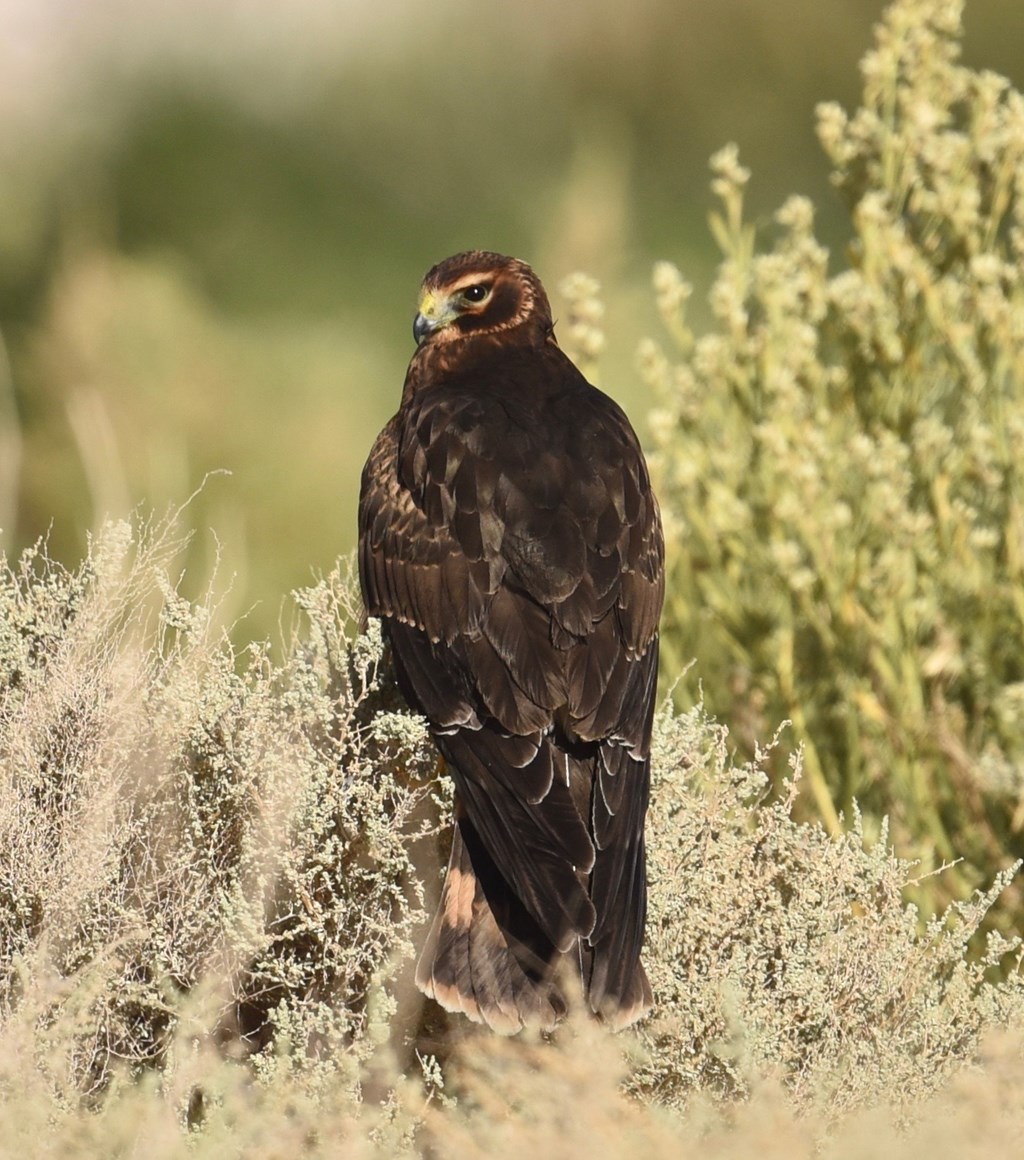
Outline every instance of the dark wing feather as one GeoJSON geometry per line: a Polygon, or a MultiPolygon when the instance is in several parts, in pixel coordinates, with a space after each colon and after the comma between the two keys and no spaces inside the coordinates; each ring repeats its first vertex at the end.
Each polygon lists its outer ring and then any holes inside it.
{"type": "Polygon", "coordinates": [[[574,867],[585,873],[594,863],[594,848],[565,783],[555,778],[549,792],[540,803],[526,803],[520,794],[508,790],[501,780],[491,778],[474,738],[463,730],[437,739],[440,750],[458,773],[457,782],[462,803],[501,874],[553,944],[562,953],[593,929],[596,919],[594,907],[574,867]]]}

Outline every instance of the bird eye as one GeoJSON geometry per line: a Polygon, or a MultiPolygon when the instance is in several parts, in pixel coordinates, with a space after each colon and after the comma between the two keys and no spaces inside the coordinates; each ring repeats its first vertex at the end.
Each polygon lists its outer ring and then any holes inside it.
{"type": "Polygon", "coordinates": [[[489,287],[483,284],[477,284],[466,288],[463,292],[463,296],[465,300],[471,303],[479,303],[485,300],[489,293],[489,287]]]}

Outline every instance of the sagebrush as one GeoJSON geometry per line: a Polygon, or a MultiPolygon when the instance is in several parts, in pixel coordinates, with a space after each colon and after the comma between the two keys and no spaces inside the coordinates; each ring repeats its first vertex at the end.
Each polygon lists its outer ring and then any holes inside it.
{"type": "MultiPolygon", "coordinates": [[[[35,551],[0,572],[3,683],[0,716],[4,776],[0,808],[0,1056],[10,1091],[34,1074],[69,1131],[82,1099],[97,1110],[114,1106],[126,1080],[149,1084],[182,1123],[216,1120],[229,1065],[249,1075],[255,1091],[294,1091],[365,1127],[363,1101],[389,1109],[373,1132],[389,1149],[439,1130],[437,1115],[469,1132],[482,1078],[471,1061],[490,1057],[464,1020],[424,1038],[423,1001],[410,986],[409,969],[424,917],[423,892],[438,887],[437,799],[446,793],[424,725],[398,702],[378,632],[359,633],[352,582],[342,569],[294,598],[301,621],[277,661],[265,645],[237,653],[218,629],[213,598],[187,600],[170,578],[179,543],[167,525],[115,523],[98,534],[81,569],[68,573],[35,551]]],[[[793,796],[770,796],[770,747],[742,766],[729,759],[726,732],[697,709],[680,716],[666,704],[657,722],[654,802],[650,818],[651,908],[646,959],[656,994],[657,1016],[608,1047],[572,1048],[592,1031],[568,1027],[549,1050],[606,1058],[610,1086],[665,1111],[665,1132],[678,1132],[697,1096],[713,1103],[752,1095],[765,1075],[775,1074],[792,1112],[821,1106],[826,1121],[881,1100],[912,1106],[971,1063],[987,1030],[1018,1025],[1024,1012],[1024,985],[1015,971],[991,981],[987,969],[1019,954],[1019,944],[991,935],[986,955],[972,959],[966,945],[1005,882],[920,926],[900,893],[914,871],[881,840],[868,849],[858,823],[838,839],[791,816],[793,796]]]]}

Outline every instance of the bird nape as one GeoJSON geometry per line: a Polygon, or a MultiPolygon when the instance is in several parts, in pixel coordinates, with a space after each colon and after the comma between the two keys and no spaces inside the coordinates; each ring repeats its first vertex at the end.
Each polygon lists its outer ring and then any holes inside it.
{"type": "Polygon", "coordinates": [[[658,508],[637,436],[619,405],[588,383],[557,345],[547,294],[528,264],[498,254],[476,250],[449,258],[427,272],[413,329],[418,345],[406,376],[400,409],[377,438],[363,472],[359,512],[359,572],[368,615],[381,618],[402,693],[425,717],[455,785],[454,841],[440,903],[417,967],[417,985],[442,1006],[509,1034],[528,1024],[549,1029],[566,1010],[570,974],[578,979],[590,1010],[613,1027],[626,1026],[650,1009],[652,993],[640,959],[646,912],[644,824],[649,792],[649,751],[658,662],[658,625],[664,590],[663,541],[658,508]]]}

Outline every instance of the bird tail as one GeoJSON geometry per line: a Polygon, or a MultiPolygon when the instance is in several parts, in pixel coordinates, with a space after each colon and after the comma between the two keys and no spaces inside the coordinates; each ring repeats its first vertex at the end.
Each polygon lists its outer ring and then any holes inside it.
{"type": "Polygon", "coordinates": [[[585,953],[583,972],[589,1008],[613,1031],[619,1031],[647,1015],[653,1007],[653,992],[642,963],[638,960],[626,971],[622,971],[620,961],[611,955],[608,947],[600,947],[585,953]]]}
{"type": "Polygon", "coordinates": [[[416,969],[416,985],[448,1012],[460,1012],[502,1034],[512,1034],[527,1026],[550,1030],[564,1014],[567,1006],[551,974],[560,956],[501,879],[467,818],[463,816],[456,823],[448,868],[439,905],[416,969]]]}
{"type": "Polygon", "coordinates": [[[463,1014],[501,1034],[513,1034],[527,1026],[549,1031],[565,1015],[568,1005],[560,982],[571,984],[570,975],[588,992],[589,1007],[616,1031],[642,1017],[651,1008],[652,992],[643,968],[637,960],[627,972],[609,959],[607,944],[591,948],[584,937],[580,945],[564,955],[557,950],[501,877],[468,819],[463,815],[456,822],[450,859],[439,905],[417,966],[416,981],[418,988],[447,1011],[463,1014]]]}

